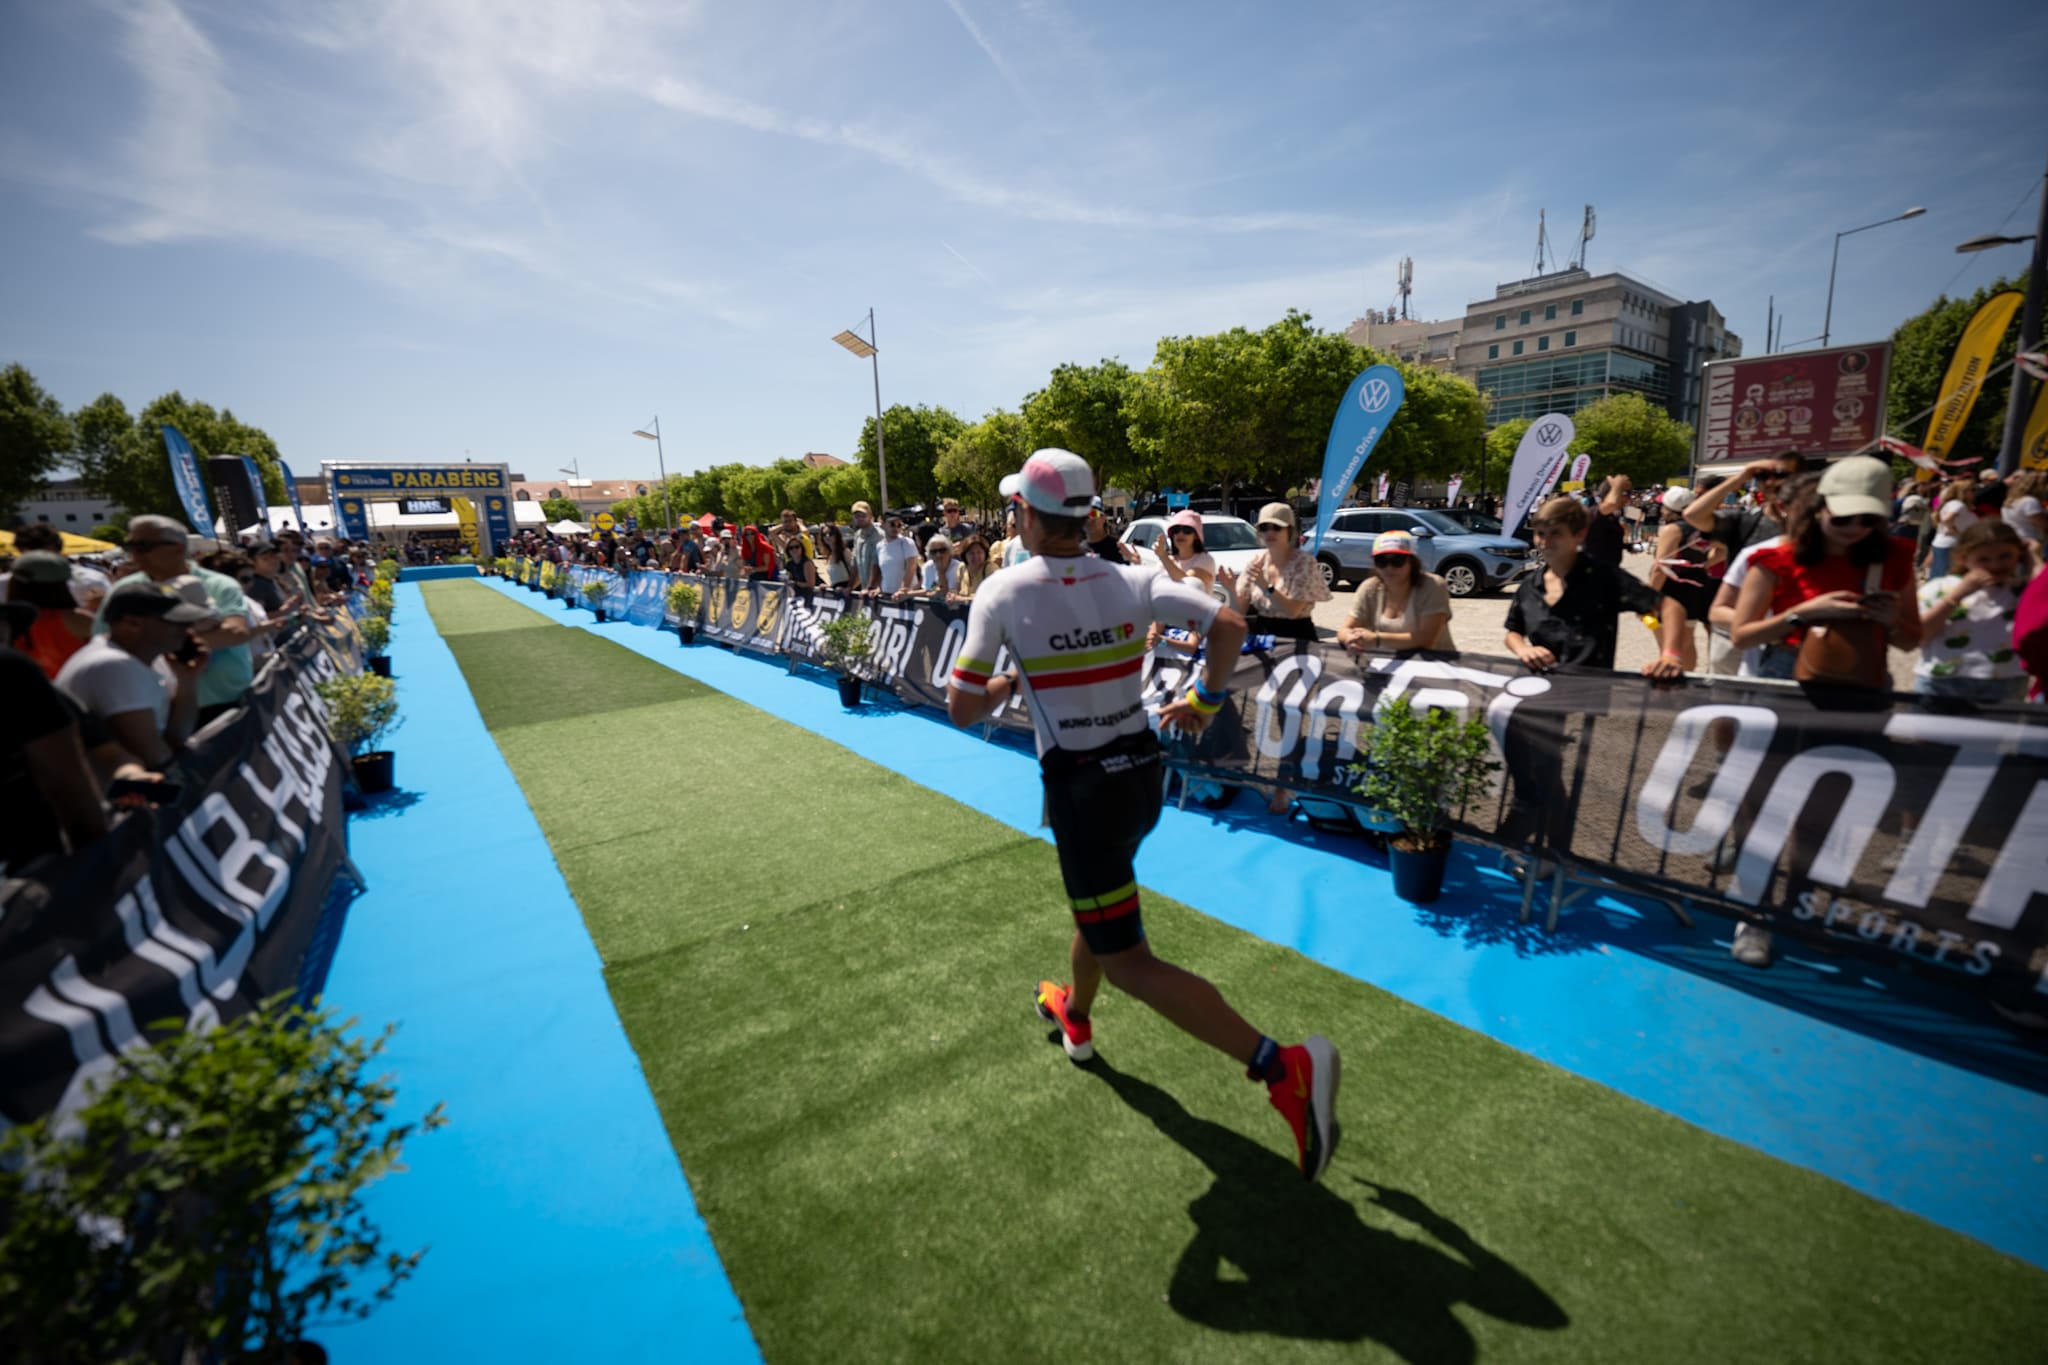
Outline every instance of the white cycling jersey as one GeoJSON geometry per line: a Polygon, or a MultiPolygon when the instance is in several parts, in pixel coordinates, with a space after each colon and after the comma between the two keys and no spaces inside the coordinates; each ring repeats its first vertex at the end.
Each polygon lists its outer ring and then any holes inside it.
{"type": "Polygon", "coordinates": [[[1147,633],[1152,622],[1206,634],[1222,604],[1196,587],[1173,583],[1155,569],[1116,564],[1087,553],[1073,556],[1037,556],[988,578],[973,597],[965,642],[950,676],[950,685],[968,693],[984,693],[1001,645],[1007,644],[1019,661],[1023,690],[1035,725],[1039,755],[1055,748],[1086,752],[1148,727],[1140,696],[1147,633]]]}

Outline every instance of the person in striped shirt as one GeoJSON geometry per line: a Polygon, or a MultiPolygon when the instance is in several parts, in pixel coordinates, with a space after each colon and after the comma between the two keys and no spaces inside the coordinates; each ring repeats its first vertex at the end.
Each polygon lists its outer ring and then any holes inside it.
{"type": "Polygon", "coordinates": [[[1083,538],[1096,491],[1090,466],[1072,451],[1038,450],[1000,487],[1018,509],[1019,534],[1032,557],[991,577],[973,598],[965,640],[948,682],[948,713],[957,726],[976,725],[1022,694],[1034,721],[1048,816],[1075,925],[1070,951],[1072,984],[1040,981],[1034,1004],[1076,1063],[1093,1059],[1091,1006],[1104,977],[1196,1038],[1243,1062],[1294,1132],[1299,1168],[1312,1181],[1326,1170],[1337,1137],[1332,1116],[1339,1077],[1338,1051],[1320,1034],[1284,1048],[1243,1019],[1209,981],[1153,955],[1142,925],[1134,861],[1138,847],[1160,818],[1162,787],[1160,748],[1141,698],[1148,632],[1154,623],[1204,635],[1208,660],[1185,696],[1160,710],[1160,726],[1198,734],[1220,709],[1246,630],[1244,618],[1194,586],[1177,584],[1155,569],[1112,562],[1088,553],[1083,538]],[[1004,654],[1016,660],[1014,672],[995,668],[1004,654]]]}

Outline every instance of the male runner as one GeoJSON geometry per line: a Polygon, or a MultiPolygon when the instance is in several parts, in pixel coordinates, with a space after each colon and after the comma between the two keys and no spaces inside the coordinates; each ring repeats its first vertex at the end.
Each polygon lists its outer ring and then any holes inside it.
{"type": "Polygon", "coordinates": [[[1033,557],[991,576],[973,598],[966,638],[949,682],[948,712],[955,725],[970,726],[996,712],[1021,686],[1035,724],[1048,815],[1077,929],[1071,947],[1072,986],[1041,981],[1036,998],[1039,1014],[1058,1024],[1065,1051],[1077,1063],[1093,1058],[1090,1009],[1103,977],[1200,1040],[1247,1064],[1247,1078],[1267,1083],[1272,1103],[1293,1128],[1301,1171],[1312,1181],[1326,1169],[1335,1145],[1333,1110],[1339,1078],[1338,1051],[1320,1034],[1283,1048],[1238,1015],[1210,982],[1154,956],[1143,934],[1133,858],[1157,820],[1163,800],[1159,750],[1140,697],[1148,629],[1153,622],[1203,633],[1208,644],[1205,674],[1160,713],[1161,726],[1199,733],[1219,710],[1246,631],[1241,615],[1149,568],[1113,563],[1085,552],[1085,526],[1095,493],[1092,471],[1082,457],[1062,449],[1037,450],[1000,488],[1019,511],[1020,537],[1033,557]],[[1019,672],[994,674],[994,660],[1005,643],[1019,661],[1019,672]]]}

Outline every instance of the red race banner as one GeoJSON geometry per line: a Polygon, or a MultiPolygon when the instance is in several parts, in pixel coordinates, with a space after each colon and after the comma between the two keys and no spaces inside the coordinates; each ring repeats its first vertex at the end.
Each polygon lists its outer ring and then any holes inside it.
{"type": "Polygon", "coordinates": [[[1883,434],[1891,342],[1885,342],[1715,362],[1704,367],[1704,401],[1697,463],[1746,462],[1765,458],[1790,448],[1814,455],[1843,455],[1870,448],[1883,434]]]}

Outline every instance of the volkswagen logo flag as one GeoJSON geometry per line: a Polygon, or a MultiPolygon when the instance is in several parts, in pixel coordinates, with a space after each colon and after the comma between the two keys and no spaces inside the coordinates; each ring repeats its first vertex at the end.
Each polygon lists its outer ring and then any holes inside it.
{"type": "Polygon", "coordinates": [[[1399,372],[1391,365],[1375,364],[1356,377],[1348,388],[1331,425],[1320,482],[1320,489],[1311,553],[1319,550],[1334,514],[1361,473],[1373,449],[1405,398],[1405,387],[1399,372]]]}

